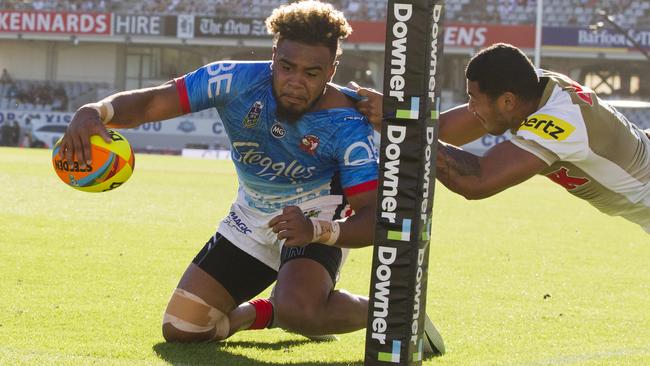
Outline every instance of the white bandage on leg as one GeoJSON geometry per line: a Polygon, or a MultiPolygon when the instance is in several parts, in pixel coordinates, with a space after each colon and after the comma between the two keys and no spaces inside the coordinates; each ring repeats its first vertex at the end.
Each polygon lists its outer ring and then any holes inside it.
{"type": "Polygon", "coordinates": [[[340,234],[340,229],[339,222],[335,221],[330,221],[322,220],[311,218],[314,233],[313,234],[312,242],[317,242],[331,246],[335,244],[340,234]]]}
{"type": "Polygon", "coordinates": [[[211,331],[215,328],[215,339],[224,339],[228,336],[230,329],[230,324],[228,316],[219,310],[208,304],[198,296],[177,287],[172,295],[163,318],[163,324],[170,324],[179,330],[190,333],[202,333],[211,331]]]}

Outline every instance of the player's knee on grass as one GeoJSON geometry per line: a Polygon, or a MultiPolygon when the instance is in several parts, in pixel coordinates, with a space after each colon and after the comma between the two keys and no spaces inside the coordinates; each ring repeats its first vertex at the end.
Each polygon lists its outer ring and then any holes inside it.
{"type": "Polygon", "coordinates": [[[214,307],[208,304],[198,296],[179,288],[176,288],[170,300],[164,315],[162,330],[164,339],[169,342],[197,342],[215,340],[222,340],[228,337],[230,325],[228,316],[214,307]]]}

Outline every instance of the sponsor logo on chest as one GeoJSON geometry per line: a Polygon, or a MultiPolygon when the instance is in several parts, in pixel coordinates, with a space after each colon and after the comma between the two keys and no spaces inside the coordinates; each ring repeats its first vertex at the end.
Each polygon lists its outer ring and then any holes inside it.
{"type": "Polygon", "coordinates": [[[520,127],[520,130],[528,131],[538,136],[548,140],[564,141],[575,131],[575,127],[568,122],[556,117],[544,114],[537,114],[530,117],[523,122],[520,127]]]}
{"type": "Polygon", "coordinates": [[[264,151],[260,147],[259,143],[255,142],[245,142],[239,141],[232,144],[234,150],[233,159],[240,164],[245,165],[256,166],[260,168],[255,174],[260,177],[266,178],[270,181],[274,181],[277,177],[283,177],[297,183],[299,180],[311,178],[316,170],[316,166],[311,166],[307,167],[301,164],[298,160],[286,161],[276,161],[264,151]]]}
{"type": "Polygon", "coordinates": [[[280,123],[276,121],[272,126],[271,128],[271,132],[272,136],[279,139],[283,138],[286,134],[286,130],[285,129],[280,123]]]}

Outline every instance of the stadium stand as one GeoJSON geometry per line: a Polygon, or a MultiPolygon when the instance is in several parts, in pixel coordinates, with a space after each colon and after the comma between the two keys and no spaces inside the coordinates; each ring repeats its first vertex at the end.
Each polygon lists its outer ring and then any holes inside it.
{"type": "Polygon", "coordinates": [[[68,12],[85,11],[100,12],[113,11],[112,1],[100,0],[59,0],[51,1],[35,0],[31,1],[17,0],[0,0],[0,9],[21,10],[54,11],[64,11],[68,12]]]}
{"type": "Polygon", "coordinates": [[[617,108],[621,113],[627,117],[629,121],[644,129],[650,129],[650,109],[646,108],[617,108]]]}
{"type": "Polygon", "coordinates": [[[68,111],[72,110],[91,99],[96,99],[96,93],[102,90],[109,89],[109,85],[105,83],[79,82],[51,82],[28,80],[12,80],[11,82],[5,83],[0,83],[0,108],[24,110],[63,111],[68,111]]]}
{"type": "MultiPolygon", "coordinates": [[[[101,0],[0,0],[0,9],[11,10],[61,11],[72,12],[112,12],[124,14],[148,14],[167,15],[190,14],[208,16],[263,19],[275,8],[290,1],[284,0],[125,0],[120,2],[101,0]]],[[[103,83],[73,82],[56,82],[17,80],[6,81],[0,80],[0,108],[11,108],[60,111],[71,111],[85,102],[96,99],[111,91],[113,86],[103,83]]],[[[614,21],[626,29],[650,29],[650,1],[616,0],[544,0],[544,25],[555,27],[578,26],[584,27],[597,21],[596,9],[603,9],[614,16],[614,21]]],[[[527,25],[535,23],[537,0],[446,0],[446,21],[458,23],[483,24],[527,25]]],[[[386,0],[330,0],[332,4],[345,12],[350,20],[382,21],[386,16],[386,0]]],[[[639,121],[649,128],[650,109],[624,109],[624,113],[634,122],[639,121]]],[[[458,102],[464,100],[464,93],[458,98],[446,98],[458,102]]],[[[213,117],[208,111],[206,117],[213,117]]]]}
{"type": "MultiPolygon", "coordinates": [[[[150,14],[165,15],[190,14],[210,16],[222,16],[248,18],[264,18],[276,7],[289,1],[283,0],[198,0],[192,1],[170,0],[127,0],[119,2],[100,0],[66,0],[48,1],[36,0],[32,1],[0,0],[0,9],[37,10],[116,12],[132,14],[150,14]]],[[[619,0],[544,0],[544,26],[586,26],[597,20],[594,13],[596,9],[603,9],[614,16],[617,23],[626,28],[644,27],[650,26],[650,1],[619,0]]],[[[446,0],[446,20],[456,22],[500,24],[529,24],[535,21],[537,0],[446,0]]],[[[386,15],[386,0],[332,0],[331,3],[345,12],[350,20],[383,20],[386,15]]]]}

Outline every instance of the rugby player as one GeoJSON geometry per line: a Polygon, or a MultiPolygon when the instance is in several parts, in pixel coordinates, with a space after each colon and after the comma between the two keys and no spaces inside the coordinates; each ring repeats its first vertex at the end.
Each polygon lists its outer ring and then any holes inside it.
{"type": "MultiPolygon", "coordinates": [[[[519,49],[511,45],[499,43],[478,52],[469,62],[466,69],[468,104],[441,113],[439,138],[447,143],[440,143],[437,159],[437,177],[446,187],[468,199],[484,199],[522,182],[537,174],[544,175],[576,196],[585,200],[606,214],[620,216],[639,225],[650,234],[650,130],[643,131],[592,91],[562,74],[535,68],[528,57],[519,49]],[[486,134],[499,135],[509,131],[514,135],[510,141],[501,142],[479,157],[454,146],[468,143],[486,134]]],[[[381,94],[371,89],[360,88],[357,93],[369,99],[359,103],[359,108],[377,126],[381,120],[381,94]]]]}
{"type": "MultiPolygon", "coordinates": [[[[343,255],[342,247],[358,247],[371,245],[374,233],[377,178],[377,158],[372,129],[366,118],[355,109],[352,101],[330,84],[341,53],[340,42],[351,33],[351,28],[342,13],[327,4],[316,1],[303,1],[277,8],[266,21],[267,28],[274,36],[273,56],[270,62],[214,62],[158,87],[119,93],[78,109],[60,146],[66,160],[88,161],[89,157],[89,136],[97,133],[109,141],[105,127],[131,128],[150,121],[164,120],[209,108],[217,108],[228,134],[239,183],[238,195],[227,216],[187,268],[171,297],[164,315],[162,331],[166,341],[193,342],[225,339],[237,331],[275,326],[309,336],[349,332],[366,327],[368,298],[334,288],[343,255]],[[331,194],[331,181],[335,173],[339,176],[344,193],[354,214],[344,221],[332,220],[342,196],[331,194]],[[250,300],[277,280],[271,299],[250,300]]],[[[433,329],[427,318],[427,329],[433,329]]]]}

